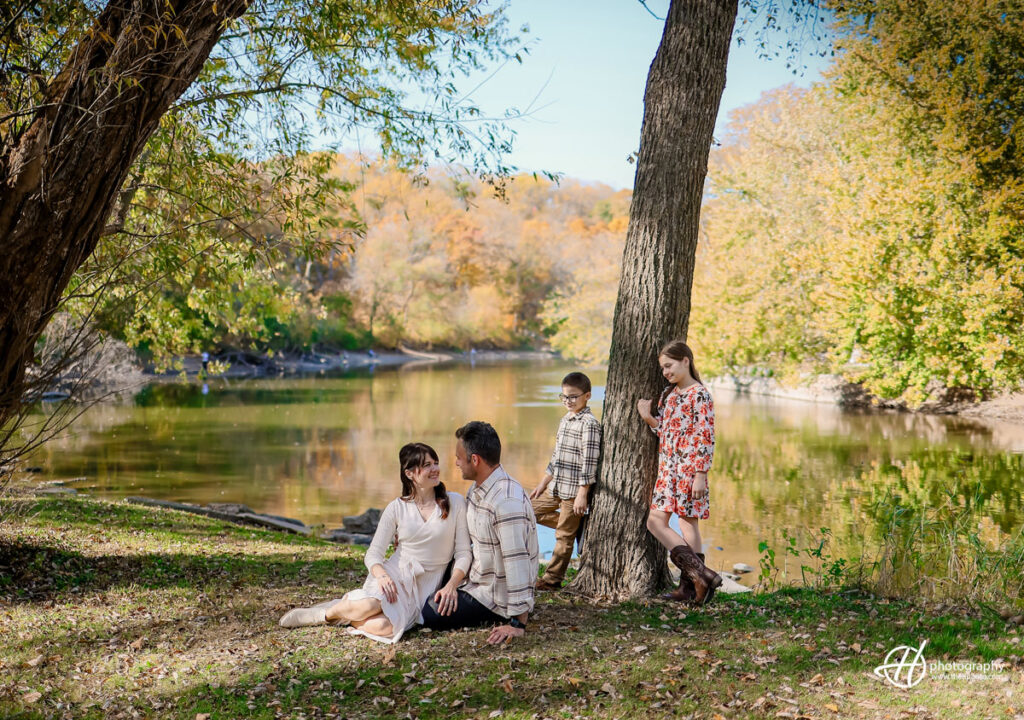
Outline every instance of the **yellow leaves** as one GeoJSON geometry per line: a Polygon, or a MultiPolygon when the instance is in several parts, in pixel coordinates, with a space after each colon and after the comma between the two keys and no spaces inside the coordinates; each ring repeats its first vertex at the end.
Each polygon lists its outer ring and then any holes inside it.
{"type": "Polygon", "coordinates": [[[890,105],[849,93],[836,96],[827,85],[805,91],[779,90],[735,115],[726,144],[712,152],[709,168],[710,191],[702,215],[703,240],[697,253],[690,338],[710,374],[737,368],[772,368],[778,375],[843,371],[853,341],[866,369],[857,369],[869,389],[886,397],[923,398],[928,381],[974,387],[1015,382],[1024,372],[1005,349],[1024,342],[1024,305],[1019,296],[1024,264],[1018,238],[1024,227],[997,217],[1012,201],[1002,188],[992,188],[990,197],[1004,198],[998,210],[966,178],[954,155],[937,157],[908,147],[898,121],[902,98],[886,96],[890,105]]]}

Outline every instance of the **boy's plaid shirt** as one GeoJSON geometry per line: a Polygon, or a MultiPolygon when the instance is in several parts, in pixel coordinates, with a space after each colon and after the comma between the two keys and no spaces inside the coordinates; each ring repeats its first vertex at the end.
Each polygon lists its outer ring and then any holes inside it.
{"type": "Polygon", "coordinates": [[[561,420],[557,433],[555,447],[546,470],[554,478],[550,490],[554,497],[562,499],[571,499],[575,497],[580,486],[595,484],[601,453],[602,428],[600,423],[588,407],[584,407],[579,413],[567,413],[561,420]]]}
{"type": "Polygon", "coordinates": [[[473,485],[467,492],[467,522],[472,545],[473,559],[467,583],[461,588],[498,615],[508,618],[532,611],[534,606],[534,588],[539,568],[539,552],[535,517],[530,500],[522,487],[499,466],[480,486],[473,485]]]}

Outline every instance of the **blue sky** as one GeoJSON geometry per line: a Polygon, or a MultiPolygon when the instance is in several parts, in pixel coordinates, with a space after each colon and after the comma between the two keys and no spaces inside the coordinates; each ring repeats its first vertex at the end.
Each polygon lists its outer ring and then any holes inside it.
{"type": "MultiPolygon", "coordinates": [[[[636,0],[512,0],[508,12],[513,29],[527,24],[530,53],[521,64],[509,62],[471,96],[486,113],[499,117],[507,107],[531,108],[531,115],[512,123],[518,137],[509,161],[524,171],[550,170],[575,179],[602,182],[617,188],[632,188],[635,167],[626,158],[638,148],[647,72],[660,40],[664,22],[654,17],[636,0]]],[[[789,83],[805,86],[818,79],[828,61],[806,51],[797,60],[808,69],[795,76],[781,59],[759,59],[750,42],[738,45],[735,38],[731,46],[727,82],[718,121],[721,129],[730,110],[755,101],[762,92],[789,83]]],[[[649,0],[648,7],[663,18],[668,0],[649,0]]]]}

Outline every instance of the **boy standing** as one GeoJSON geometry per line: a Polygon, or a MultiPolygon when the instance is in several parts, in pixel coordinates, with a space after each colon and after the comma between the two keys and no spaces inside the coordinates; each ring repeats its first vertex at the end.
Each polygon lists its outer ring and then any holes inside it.
{"type": "Polygon", "coordinates": [[[543,577],[536,585],[537,591],[554,591],[559,589],[570,561],[575,537],[583,516],[587,509],[590,486],[596,482],[601,450],[601,425],[588,406],[592,388],[590,379],[582,372],[571,372],[563,378],[560,399],[568,411],[559,424],[554,451],[543,479],[530,495],[537,523],[555,529],[556,542],[552,557],[543,577]]]}

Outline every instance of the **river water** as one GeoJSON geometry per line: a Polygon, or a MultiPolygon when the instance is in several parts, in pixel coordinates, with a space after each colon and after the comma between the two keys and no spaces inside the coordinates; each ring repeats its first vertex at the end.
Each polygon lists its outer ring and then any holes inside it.
{"type": "MultiPolygon", "coordinates": [[[[63,437],[49,442],[33,459],[50,479],[85,477],[71,486],[109,499],[135,495],[194,503],[239,502],[263,512],[298,518],[311,525],[340,526],[340,517],[384,505],[399,493],[397,450],[408,441],[423,441],[438,449],[447,488],[464,493],[467,487],[454,465],[454,429],[470,419],[492,422],[503,440],[503,464],[529,491],[541,480],[563,410],[557,399],[561,379],[572,367],[560,361],[526,363],[421,365],[314,376],[201,382],[158,383],[145,388],[128,404],[99,404],[88,410],[63,437]]],[[[711,480],[712,515],[701,524],[710,564],[721,569],[741,561],[757,567],[761,540],[781,549],[788,535],[804,548],[826,527],[833,534],[836,554],[854,555],[885,533],[894,497],[904,506],[917,509],[944,507],[966,515],[984,540],[995,541],[1001,533],[1016,532],[1022,523],[1021,483],[1024,476],[1024,427],[948,417],[852,412],[825,405],[716,393],[717,446],[711,480]]],[[[600,417],[605,371],[593,371],[595,413],[600,417]]],[[[541,529],[541,550],[553,547],[553,531],[541,529]]]]}

